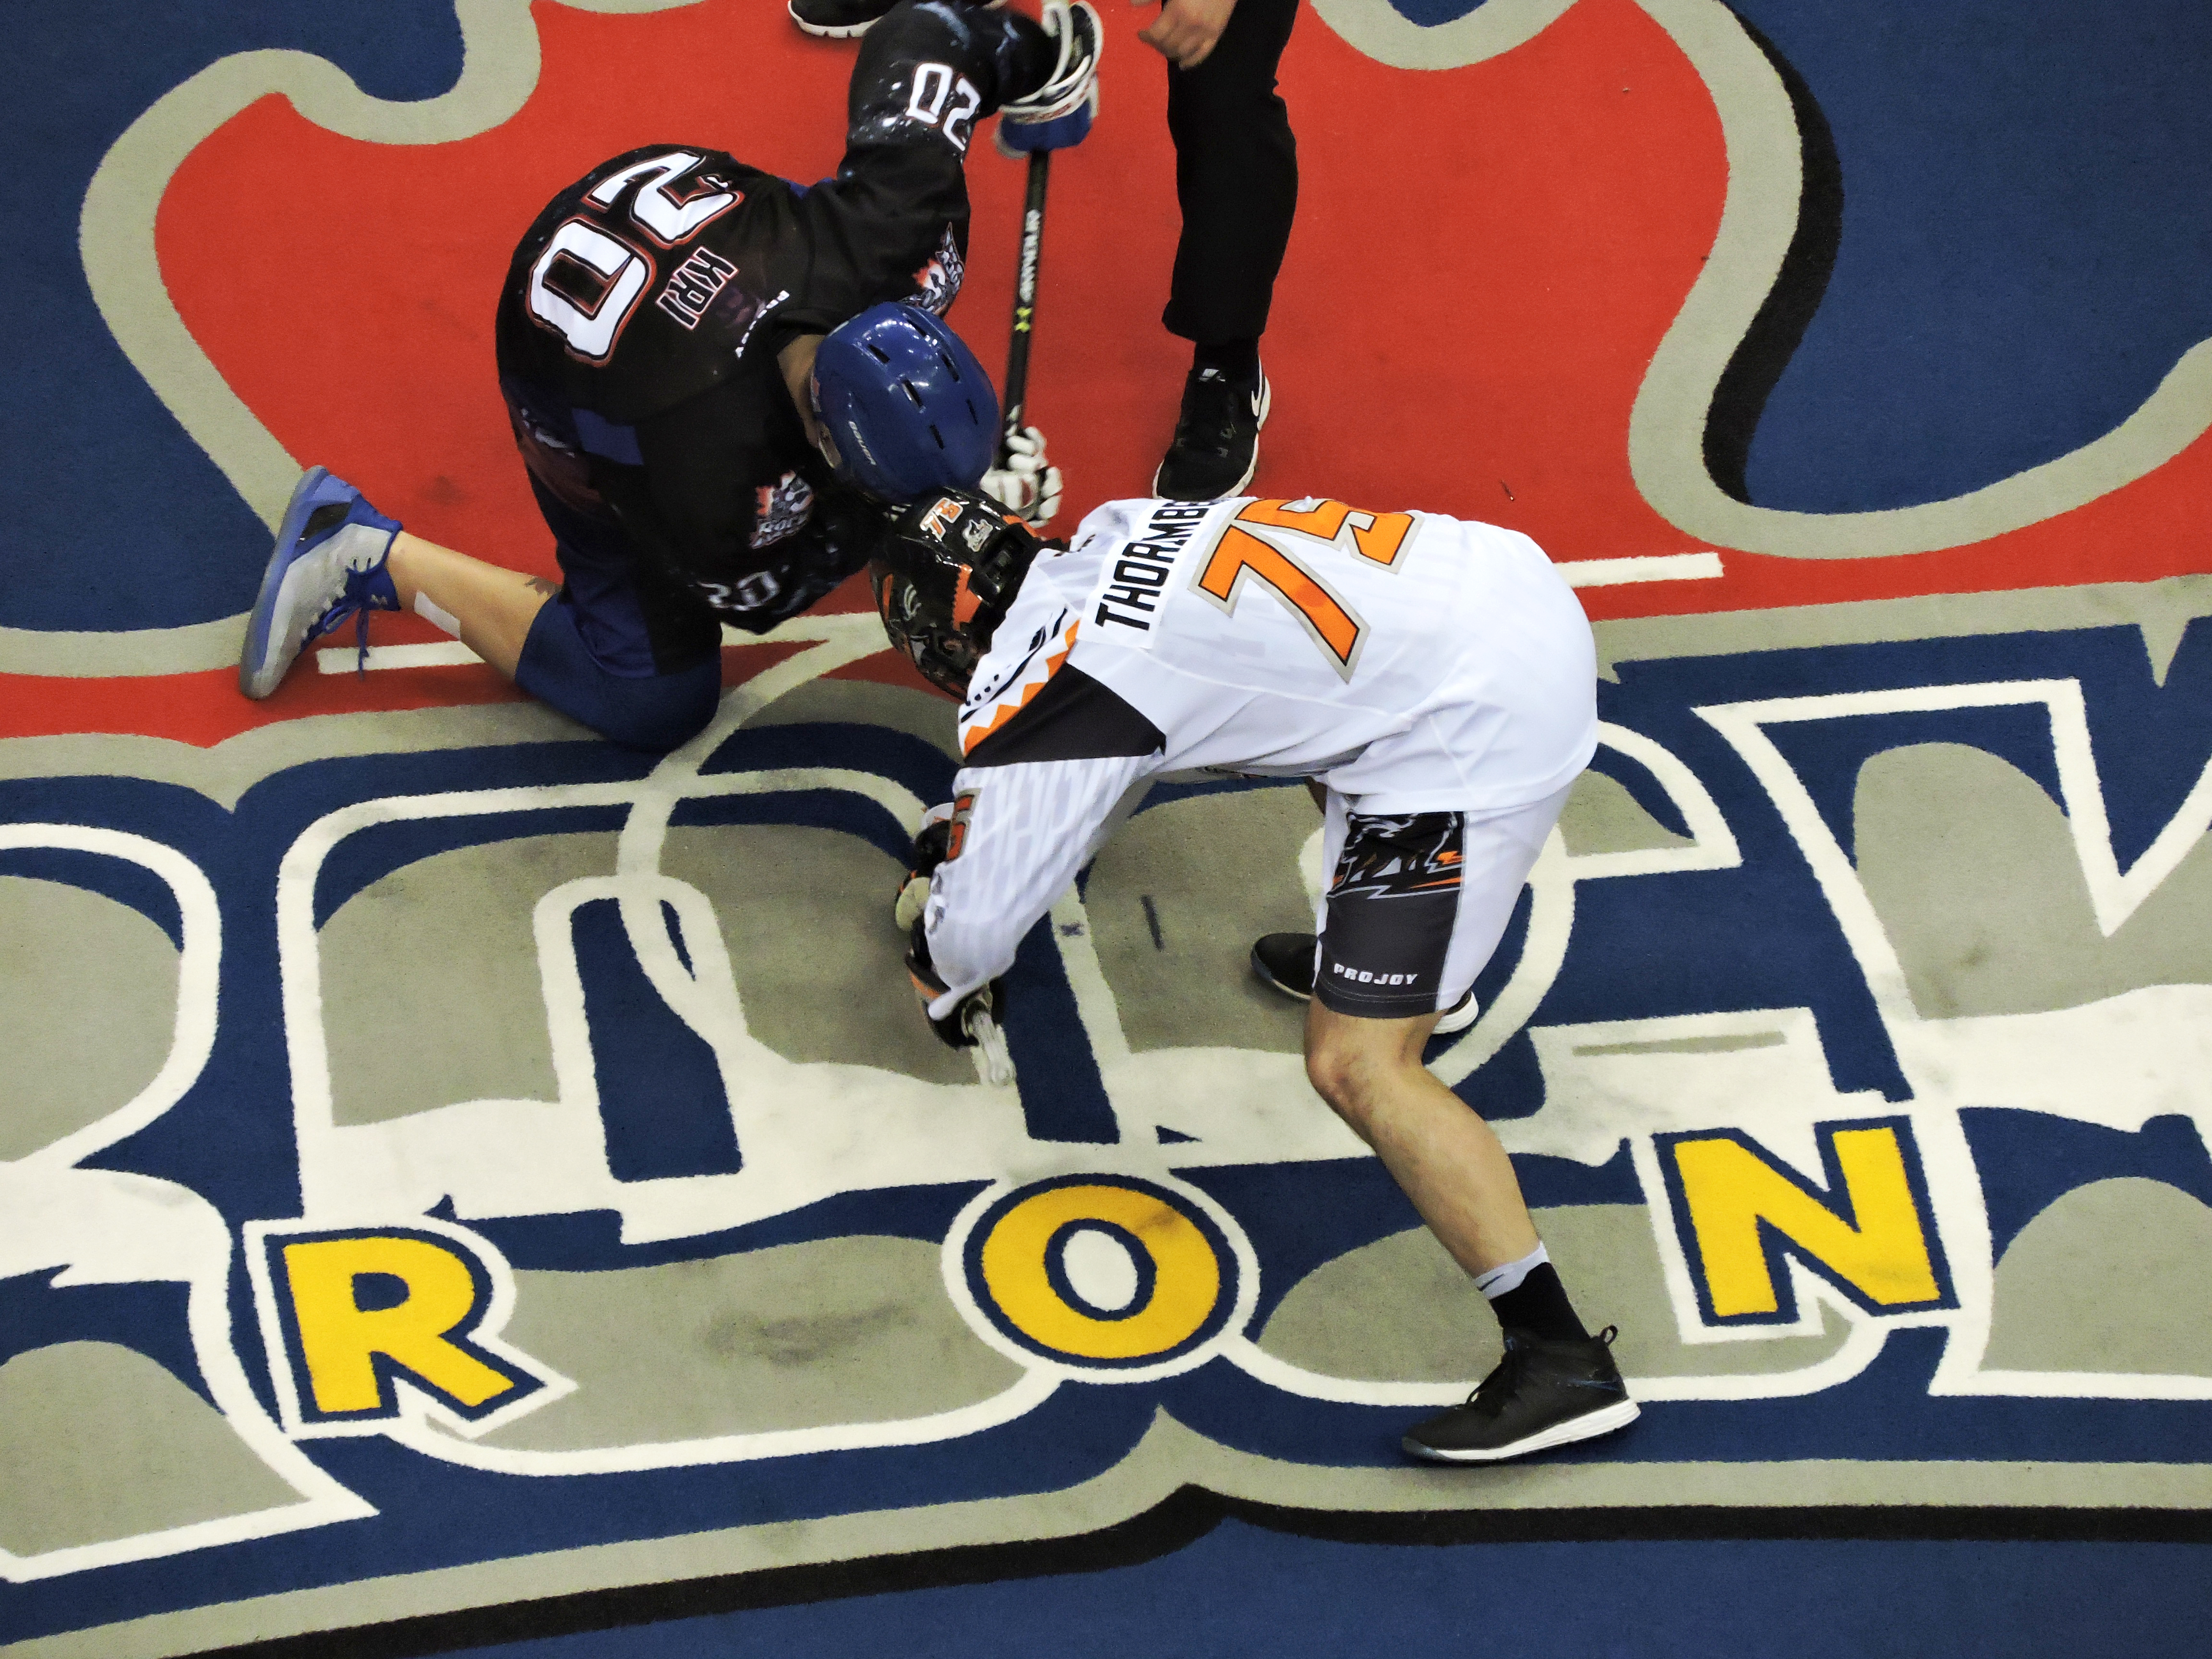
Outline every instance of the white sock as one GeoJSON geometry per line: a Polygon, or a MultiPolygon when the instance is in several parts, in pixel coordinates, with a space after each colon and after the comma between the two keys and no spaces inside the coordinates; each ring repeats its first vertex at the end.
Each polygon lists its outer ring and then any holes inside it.
{"type": "Polygon", "coordinates": [[[1520,1287],[1530,1272],[1550,1261],[1546,1246],[1540,1241],[1534,1250],[1522,1257],[1489,1270],[1475,1279],[1476,1287],[1488,1298],[1493,1300],[1520,1287]]]}

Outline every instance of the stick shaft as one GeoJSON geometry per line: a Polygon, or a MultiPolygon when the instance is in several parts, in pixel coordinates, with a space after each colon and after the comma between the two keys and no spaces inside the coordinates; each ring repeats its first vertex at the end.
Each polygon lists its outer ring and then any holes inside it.
{"type": "MultiPolygon", "coordinates": [[[[1039,150],[1030,152],[1024,214],[1015,278],[1012,331],[1004,380],[1004,435],[1017,434],[1024,424],[1027,381],[1039,280],[1050,151],[1039,150]]],[[[1000,460],[1005,459],[1005,444],[1002,437],[1000,460]]]]}

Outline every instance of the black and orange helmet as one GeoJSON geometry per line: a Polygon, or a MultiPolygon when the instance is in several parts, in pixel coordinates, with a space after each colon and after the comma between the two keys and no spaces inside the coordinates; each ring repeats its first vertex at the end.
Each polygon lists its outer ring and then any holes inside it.
{"type": "Polygon", "coordinates": [[[898,512],[870,565],[871,581],[878,610],[892,645],[905,653],[927,680],[955,698],[964,698],[970,678],[1042,544],[1025,524],[986,496],[969,491],[946,490],[925,495],[898,512]]]}

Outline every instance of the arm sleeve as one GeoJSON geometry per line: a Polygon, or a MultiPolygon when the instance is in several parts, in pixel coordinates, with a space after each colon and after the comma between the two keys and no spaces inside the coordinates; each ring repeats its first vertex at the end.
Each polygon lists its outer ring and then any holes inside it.
{"type": "Polygon", "coordinates": [[[866,568],[875,551],[886,522],[882,511],[854,492],[831,483],[817,493],[813,514],[799,530],[769,550],[774,557],[765,568],[778,584],[775,592],[749,609],[722,611],[721,619],[742,630],[760,635],[811,607],[849,577],[866,568]]]}
{"type": "Polygon", "coordinates": [[[883,513],[828,478],[815,464],[780,380],[758,371],[732,377],[635,428],[643,467],[603,468],[605,490],[632,545],[677,586],[739,629],[761,633],[813,603],[869,560],[885,520],[883,513]]]}
{"type": "Polygon", "coordinates": [[[963,161],[977,122],[1048,75],[1053,50],[1038,24],[1018,14],[922,0],[894,8],[862,38],[848,92],[847,149],[836,175],[803,193],[797,208],[814,252],[807,281],[776,320],[781,335],[825,331],[876,302],[915,296],[940,312],[957,289],[966,247],[969,208],[963,161]],[[938,282],[927,276],[933,261],[952,266],[938,282]]]}
{"type": "Polygon", "coordinates": [[[932,966],[947,989],[929,1005],[932,1018],[946,1018],[963,998],[1012,967],[1019,942],[1075,878],[1098,831],[1132,784],[1159,764],[1158,754],[1025,763],[962,770],[955,779],[955,805],[967,814],[956,854],[936,870],[924,921],[932,966]]]}

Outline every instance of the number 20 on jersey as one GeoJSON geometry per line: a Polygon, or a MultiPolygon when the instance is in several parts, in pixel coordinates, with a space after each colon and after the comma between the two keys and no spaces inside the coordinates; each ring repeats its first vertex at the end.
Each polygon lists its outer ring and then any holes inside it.
{"type": "MultiPolygon", "coordinates": [[[[577,216],[559,225],[531,269],[526,304],[533,317],[562,336],[572,355],[592,363],[605,363],[656,270],[651,255],[588,216],[577,216]]],[[[702,181],[688,191],[677,182],[704,163],[702,155],[678,150],[648,158],[608,174],[586,194],[585,202],[607,210],[634,182],[637,187],[628,210],[632,228],[663,249],[673,249],[743,200],[742,193],[702,181]]]]}

